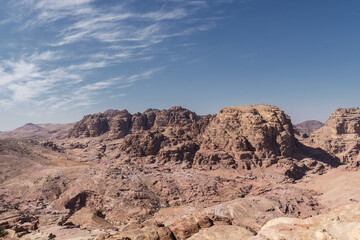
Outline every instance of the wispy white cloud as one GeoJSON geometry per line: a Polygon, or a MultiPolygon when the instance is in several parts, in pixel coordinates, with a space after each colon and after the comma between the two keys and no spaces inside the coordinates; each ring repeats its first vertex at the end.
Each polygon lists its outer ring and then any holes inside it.
{"type": "MultiPolygon", "coordinates": [[[[40,53],[36,52],[34,53],[29,56],[27,56],[27,59],[31,62],[50,62],[58,60],[63,58],[64,57],[62,53],[59,51],[45,51],[40,53]]],[[[26,56],[25,57],[26,59],[26,56]]]]}
{"type": "Polygon", "coordinates": [[[3,108],[16,106],[20,104],[36,106],[54,110],[59,109],[68,109],[81,106],[89,106],[96,103],[92,98],[100,93],[105,89],[124,89],[132,86],[136,81],[149,78],[154,74],[161,70],[161,68],[150,69],[142,73],[126,76],[126,75],[105,80],[88,83],[84,81],[84,71],[106,66],[107,62],[89,62],[77,65],[71,65],[66,68],[60,67],[50,70],[44,70],[41,66],[42,61],[45,61],[56,53],[45,52],[38,53],[17,61],[12,61],[6,60],[0,63],[0,106],[3,108]]]}
{"type": "MultiPolygon", "coordinates": [[[[96,103],[94,100],[95,97],[100,94],[103,90],[110,89],[125,89],[129,87],[133,86],[134,82],[140,80],[149,78],[161,69],[155,67],[155,69],[151,69],[137,75],[125,76],[110,79],[86,84],[77,89],[74,89],[67,94],[61,97],[50,97],[45,100],[49,106],[49,109],[55,110],[60,109],[65,109],[75,108],[81,106],[90,106],[96,103]]],[[[127,94],[119,92],[115,95],[109,96],[111,97],[117,96],[118,97],[122,97],[127,94]]]]}
{"type": "MultiPolygon", "coordinates": [[[[71,86],[83,81],[82,77],[77,74],[69,72],[60,67],[52,70],[44,70],[34,62],[27,62],[22,59],[18,61],[11,61],[7,60],[0,63],[0,90],[2,98],[7,97],[6,101],[2,101],[2,103],[7,105],[12,104],[30,103],[32,101],[42,97],[47,94],[54,92],[59,86],[71,86]]],[[[41,54],[34,58],[43,59],[48,55],[41,55],[41,54]]]]}
{"type": "Polygon", "coordinates": [[[49,9],[57,10],[62,9],[72,8],[76,6],[78,6],[92,2],[94,1],[92,0],[63,0],[59,1],[45,0],[39,0],[35,5],[36,8],[49,9]]]}
{"type": "Polygon", "coordinates": [[[147,79],[149,78],[154,74],[162,70],[164,68],[159,67],[159,68],[152,69],[139,74],[135,74],[130,76],[127,78],[128,82],[132,83],[139,80],[140,79],[147,79]]]}
{"type": "MultiPolygon", "coordinates": [[[[104,8],[98,7],[101,1],[93,0],[20,0],[7,4],[12,6],[9,17],[0,21],[0,26],[13,23],[17,26],[17,31],[27,33],[31,31],[36,31],[44,35],[40,40],[28,38],[35,44],[20,50],[16,47],[23,42],[15,42],[12,48],[19,51],[11,57],[5,57],[0,54],[0,106],[5,107],[28,104],[28,105],[53,109],[66,109],[81,106],[89,106],[97,103],[96,96],[107,90],[111,91],[125,89],[134,85],[136,81],[150,78],[163,69],[162,67],[150,67],[146,71],[135,70],[131,73],[124,73],[119,77],[108,76],[104,79],[97,80],[96,73],[107,68],[119,67],[123,63],[137,63],[152,60],[161,53],[165,47],[159,47],[160,43],[173,39],[203,31],[208,31],[216,26],[221,17],[202,18],[196,15],[200,11],[208,8],[214,1],[196,0],[192,1],[182,0],[154,0],[161,5],[145,11],[130,6],[138,4],[137,0],[123,1],[104,8]]],[[[182,46],[189,46],[186,42],[182,46]]],[[[122,96],[126,93],[117,93],[122,96]]]]}
{"type": "Polygon", "coordinates": [[[99,61],[97,62],[87,62],[75,65],[71,65],[67,67],[70,70],[90,70],[98,68],[103,68],[107,66],[108,66],[108,62],[104,61],[99,61]]]}

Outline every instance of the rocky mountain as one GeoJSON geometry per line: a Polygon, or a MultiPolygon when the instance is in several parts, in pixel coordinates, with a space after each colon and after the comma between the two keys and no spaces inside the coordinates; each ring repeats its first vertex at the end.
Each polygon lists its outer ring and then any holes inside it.
{"type": "MultiPolygon", "coordinates": [[[[267,105],[253,105],[223,108],[218,114],[202,116],[178,106],[165,110],[149,109],[145,112],[132,114],[125,110],[111,110],[86,116],[70,128],[64,138],[0,139],[0,227],[4,227],[12,239],[52,239],[138,239],[178,240],[183,239],[242,239],[281,236],[276,231],[281,228],[281,221],[272,219],[296,218],[300,225],[304,218],[308,219],[319,214],[327,214],[331,210],[357,200],[359,190],[355,179],[360,179],[349,165],[338,166],[335,161],[338,155],[333,152],[334,148],[318,148],[317,143],[321,146],[329,146],[320,141],[322,137],[335,144],[346,143],[343,147],[347,150],[347,141],[355,140],[357,110],[348,110],[332,115],[324,127],[314,132],[310,138],[296,139],[291,119],[278,107],[267,105]],[[343,185],[351,185],[351,191],[342,187],[333,189],[338,181],[343,185]],[[272,228],[280,221],[279,227],[272,228]]],[[[20,129],[22,133],[28,132],[32,134],[44,131],[45,126],[30,124],[20,129]]]]}
{"type": "Polygon", "coordinates": [[[359,166],[360,156],[360,108],[338,108],[332,113],[326,122],[325,126],[321,128],[314,132],[308,140],[304,142],[306,144],[310,146],[322,149],[337,158],[343,163],[349,163],[355,166],[359,166]]]}
{"type": "Polygon", "coordinates": [[[324,126],[325,124],[319,121],[315,120],[309,120],[295,125],[294,127],[295,131],[296,134],[303,137],[309,137],[311,134],[313,132],[324,126]]]}
{"type": "Polygon", "coordinates": [[[50,124],[52,123],[44,124],[38,124],[28,123],[23,126],[11,131],[8,131],[0,132],[0,138],[21,138],[42,139],[42,140],[49,139],[62,139],[66,137],[68,133],[68,131],[73,125],[72,123],[68,124],[50,124]]]}
{"type": "Polygon", "coordinates": [[[296,151],[293,127],[289,117],[281,110],[275,106],[263,105],[255,105],[251,106],[230,107],[220,110],[219,114],[214,116],[210,119],[209,123],[201,137],[203,148],[210,149],[214,151],[222,151],[231,152],[240,159],[244,158],[259,159],[263,159],[274,158],[278,156],[291,156],[296,151]]]}
{"type": "Polygon", "coordinates": [[[156,110],[150,109],[142,113],[131,114],[125,110],[113,111],[86,116],[69,131],[69,138],[99,137],[103,139],[124,139],[119,147],[121,152],[133,157],[141,157],[152,156],[154,160],[163,163],[172,162],[190,166],[207,167],[219,164],[235,168],[239,166],[246,167],[253,165],[261,165],[264,160],[275,159],[279,157],[290,157],[297,151],[296,147],[293,128],[290,119],[283,111],[276,107],[267,105],[255,105],[251,106],[231,107],[220,110],[219,114],[211,116],[199,116],[195,113],[180,107],[173,107],[167,110],[156,110]]]}
{"type": "Polygon", "coordinates": [[[181,130],[184,131],[180,133],[174,132],[174,134],[197,134],[200,129],[193,129],[201,127],[201,123],[209,118],[209,116],[199,116],[195,113],[183,108],[179,106],[175,106],[167,110],[148,109],[143,113],[130,114],[127,110],[109,110],[103,113],[94,114],[85,116],[82,120],[75,124],[73,128],[69,132],[69,137],[93,137],[102,136],[105,138],[116,139],[124,137],[129,134],[135,134],[146,130],[153,131],[160,131],[170,127],[175,131],[181,130]],[[185,130],[189,130],[186,133],[185,130]]]}

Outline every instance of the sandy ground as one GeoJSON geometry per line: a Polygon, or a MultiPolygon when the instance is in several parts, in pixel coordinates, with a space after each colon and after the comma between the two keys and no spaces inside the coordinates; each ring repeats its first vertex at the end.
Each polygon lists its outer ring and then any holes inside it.
{"type": "Polygon", "coordinates": [[[329,210],[337,208],[341,206],[354,203],[360,200],[360,171],[351,171],[346,168],[346,166],[341,166],[334,169],[329,170],[326,174],[322,175],[311,175],[306,177],[295,185],[299,188],[313,190],[321,194],[317,198],[318,202],[329,210]]]}

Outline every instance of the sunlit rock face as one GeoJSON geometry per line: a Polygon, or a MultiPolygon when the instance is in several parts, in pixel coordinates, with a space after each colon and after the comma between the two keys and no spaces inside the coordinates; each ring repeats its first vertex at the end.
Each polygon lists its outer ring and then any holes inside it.
{"type": "Polygon", "coordinates": [[[203,135],[203,145],[207,148],[211,149],[222,150],[239,153],[249,153],[258,158],[267,158],[279,156],[291,156],[295,151],[294,133],[290,118],[281,110],[275,106],[265,105],[253,105],[249,106],[228,107],[220,110],[219,114],[212,118],[203,135]]]}
{"type": "Polygon", "coordinates": [[[360,142],[360,108],[338,108],[331,114],[326,123],[325,126],[314,132],[306,143],[311,146],[319,148],[338,158],[341,162],[345,163],[349,163],[353,166],[359,166],[360,142]]]}

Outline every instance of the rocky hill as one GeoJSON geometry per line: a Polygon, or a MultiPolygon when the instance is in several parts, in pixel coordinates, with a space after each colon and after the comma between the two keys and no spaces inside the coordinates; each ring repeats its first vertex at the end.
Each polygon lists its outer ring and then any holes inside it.
{"type": "Polygon", "coordinates": [[[311,136],[305,143],[310,146],[322,149],[335,157],[339,158],[341,162],[345,163],[349,163],[355,166],[359,166],[360,156],[360,108],[338,108],[332,113],[326,122],[325,126],[321,128],[314,132],[311,136]]]}
{"type": "Polygon", "coordinates": [[[219,114],[211,116],[199,116],[195,113],[180,107],[173,107],[167,110],[156,110],[150,109],[142,113],[131,114],[125,110],[112,111],[86,116],[69,131],[69,138],[99,137],[103,139],[124,139],[119,147],[120,152],[131,157],[141,157],[152,156],[155,161],[165,163],[169,162],[180,163],[184,165],[208,168],[218,164],[235,168],[261,164],[266,161],[280,157],[290,157],[297,151],[296,147],[293,128],[289,117],[281,110],[275,106],[263,105],[230,107],[220,110],[219,114]]]}
{"type": "Polygon", "coordinates": [[[38,124],[28,123],[23,126],[11,131],[8,131],[0,132],[0,138],[19,138],[42,139],[42,140],[49,139],[62,139],[66,137],[68,133],[68,130],[73,127],[73,123],[65,124],[50,124],[52,123],[44,124],[38,124]]]}
{"type": "Polygon", "coordinates": [[[309,137],[311,134],[313,132],[324,126],[325,124],[319,121],[315,120],[309,120],[295,125],[294,127],[295,131],[296,134],[302,137],[309,137]]]}
{"type": "Polygon", "coordinates": [[[281,110],[275,106],[265,105],[253,105],[251,106],[230,107],[220,110],[218,115],[213,116],[210,120],[201,137],[203,148],[210,149],[214,151],[224,151],[233,153],[241,159],[242,157],[246,158],[259,159],[274,158],[278,156],[291,156],[295,151],[294,133],[290,118],[281,110]]]}
{"type": "Polygon", "coordinates": [[[183,108],[179,106],[175,106],[167,110],[149,109],[143,113],[130,114],[127,110],[109,110],[103,113],[94,114],[85,116],[82,120],[75,124],[73,128],[69,132],[69,137],[93,137],[102,136],[105,138],[116,139],[124,137],[130,134],[136,134],[137,132],[148,131],[159,131],[171,128],[178,137],[181,134],[197,134],[200,130],[202,122],[206,121],[210,116],[199,116],[195,113],[183,108]]]}

